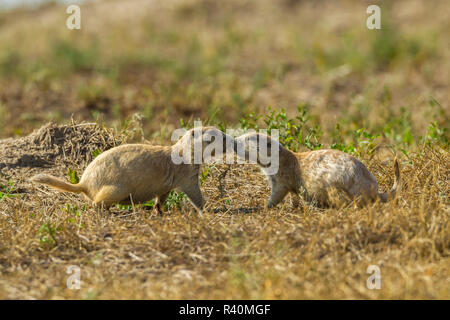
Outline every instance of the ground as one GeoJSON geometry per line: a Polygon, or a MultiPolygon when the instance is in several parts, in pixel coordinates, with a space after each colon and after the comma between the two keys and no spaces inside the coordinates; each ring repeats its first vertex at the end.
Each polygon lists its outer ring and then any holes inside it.
{"type": "Polygon", "coordinates": [[[199,0],[133,1],[99,1],[82,5],[82,30],[65,29],[66,9],[55,4],[0,13],[0,219],[0,298],[5,299],[142,299],[222,299],[375,298],[450,299],[449,150],[449,66],[450,60],[448,2],[441,0],[430,5],[425,1],[378,1],[382,11],[382,30],[368,30],[365,25],[367,1],[227,1],[199,0]],[[320,209],[310,204],[295,210],[288,197],[275,209],[265,209],[271,189],[255,165],[203,165],[200,185],[206,201],[205,215],[199,216],[182,194],[173,194],[165,204],[165,214],[159,217],[150,206],[114,207],[110,212],[94,209],[83,197],[31,184],[28,180],[33,174],[45,172],[74,181],[97,154],[122,143],[142,141],[169,146],[172,129],[192,126],[195,119],[222,128],[280,128],[282,143],[294,151],[330,147],[349,152],[362,160],[377,179],[383,192],[393,184],[392,160],[395,153],[401,164],[402,186],[397,198],[389,203],[373,203],[361,209],[352,205],[340,208],[320,209]],[[381,271],[381,289],[367,289],[368,267],[375,264],[381,271]],[[67,288],[69,266],[80,267],[81,285],[79,291],[67,288]]]}

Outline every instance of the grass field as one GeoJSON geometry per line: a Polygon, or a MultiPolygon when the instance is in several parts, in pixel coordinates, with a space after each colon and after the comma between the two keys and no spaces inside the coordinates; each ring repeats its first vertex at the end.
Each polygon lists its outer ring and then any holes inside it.
{"type": "Polygon", "coordinates": [[[450,78],[450,8],[446,0],[375,1],[381,8],[381,30],[368,30],[366,24],[368,1],[246,0],[184,0],[156,1],[89,1],[81,6],[82,30],[67,30],[65,7],[52,4],[0,12],[0,299],[353,299],[450,299],[450,200],[449,108],[450,78]],[[82,197],[32,185],[27,179],[37,173],[46,172],[75,181],[90,161],[101,152],[121,143],[142,141],[169,146],[173,129],[192,126],[197,119],[220,128],[257,128],[280,129],[281,142],[292,151],[332,148],[347,152],[361,159],[376,177],[383,191],[393,186],[392,159],[399,156],[403,185],[396,199],[388,203],[375,203],[362,208],[351,206],[325,210],[310,205],[295,210],[287,197],[276,209],[265,209],[271,188],[254,165],[203,165],[200,185],[207,203],[204,215],[199,217],[182,193],[173,193],[165,204],[165,215],[157,216],[149,206],[115,207],[110,212],[93,209],[82,197]],[[381,274],[381,289],[367,289],[368,266],[379,266],[381,274]],[[67,288],[68,266],[80,267],[81,285],[79,291],[67,288]]]}

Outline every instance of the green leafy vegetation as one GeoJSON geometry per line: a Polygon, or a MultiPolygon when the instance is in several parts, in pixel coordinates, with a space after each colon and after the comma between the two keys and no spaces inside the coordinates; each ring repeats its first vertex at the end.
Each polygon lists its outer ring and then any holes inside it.
{"type": "MultiPolygon", "coordinates": [[[[274,129],[278,130],[279,140],[285,147],[294,151],[298,151],[302,145],[311,150],[321,149],[322,145],[320,140],[322,133],[319,125],[310,125],[310,117],[306,105],[300,104],[297,108],[297,116],[293,118],[288,117],[284,109],[278,111],[269,107],[267,114],[264,117],[263,121],[265,125],[264,128],[270,136],[274,129]]],[[[258,121],[261,117],[257,116],[253,113],[249,113],[245,118],[241,119],[240,124],[242,129],[260,129],[258,121]]]]}
{"type": "Polygon", "coordinates": [[[38,233],[40,241],[42,245],[51,246],[59,244],[56,237],[57,231],[62,230],[62,227],[57,227],[56,224],[53,224],[49,222],[45,223],[39,228],[38,233]]]}
{"type": "Polygon", "coordinates": [[[447,149],[448,151],[449,145],[449,139],[447,131],[447,128],[438,126],[437,122],[432,122],[428,127],[426,134],[423,138],[422,136],[422,141],[425,143],[429,146],[438,145],[443,147],[447,149]]]}
{"type": "Polygon", "coordinates": [[[176,208],[179,209],[181,209],[181,205],[182,203],[187,197],[185,193],[178,191],[171,191],[164,204],[165,209],[169,209],[168,210],[176,208]]]}
{"type": "Polygon", "coordinates": [[[19,197],[20,195],[17,191],[17,189],[13,181],[10,181],[6,184],[8,185],[1,185],[0,183],[0,201],[5,198],[12,198],[19,197]]]}
{"type": "Polygon", "coordinates": [[[102,153],[101,152],[99,149],[97,149],[91,152],[91,153],[93,157],[94,158],[95,158],[102,153]]]}
{"type": "Polygon", "coordinates": [[[67,175],[69,178],[70,183],[75,184],[79,183],[79,178],[77,173],[76,170],[69,168],[67,174],[67,175]]]}

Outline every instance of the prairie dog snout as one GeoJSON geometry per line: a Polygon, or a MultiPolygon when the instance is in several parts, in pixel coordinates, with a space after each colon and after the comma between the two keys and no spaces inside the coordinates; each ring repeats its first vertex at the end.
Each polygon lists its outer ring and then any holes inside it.
{"type": "MultiPolygon", "coordinates": [[[[185,193],[197,210],[201,212],[204,202],[199,186],[198,176],[201,165],[190,161],[174,163],[172,155],[177,154],[185,156],[185,160],[192,159],[192,145],[201,146],[202,156],[206,149],[214,143],[213,137],[220,138],[228,144],[233,144],[233,139],[214,127],[199,127],[187,131],[178,142],[171,146],[154,146],[146,144],[126,144],[111,149],[101,154],[90,163],[85,170],[78,184],[71,184],[48,174],[40,174],[32,177],[31,181],[43,184],[64,191],[82,193],[96,205],[102,204],[108,207],[117,203],[142,203],[157,197],[156,208],[161,214],[161,206],[173,189],[177,189],[185,193]]],[[[217,157],[225,150],[216,148],[214,153],[217,157]]]]}
{"type": "MultiPolygon", "coordinates": [[[[239,149],[247,142],[246,151],[253,149],[259,150],[263,147],[269,150],[269,146],[261,146],[259,142],[277,145],[279,170],[274,174],[270,174],[260,162],[261,158],[258,154],[258,162],[271,184],[271,196],[267,207],[276,206],[290,192],[294,197],[294,206],[298,205],[300,192],[306,200],[314,202],[322,206],[334,205],[356,199],[360,204],[379,199],[384,203],[395,196],[400,182],[400,172],[397,159],[394,160],[394,184],[390,191],[386,193],[379,192],[377,181],[364,164],[356,158],[338,150],[328,149],[297,153],[291,152],[265,134],[257,133],[248,133],[235,139],[239,149]]],[[[272,158],[273,154],[268,155],[272,158]]]]}

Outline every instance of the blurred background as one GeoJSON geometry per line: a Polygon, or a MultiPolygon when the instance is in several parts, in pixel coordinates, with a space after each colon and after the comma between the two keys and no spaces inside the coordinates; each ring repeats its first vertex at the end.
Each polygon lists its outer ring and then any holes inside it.
{"type": "Polygon", "coordinates": [[[77,120],[100,121],[110,126],[121,126],[135,114],[139,112],[146,138],[166,143],[171,130],[196,119],[219,126],[236,126],[250,118],[255,119],[268,113],[268,107],[279,110],[284,109],[288,117],[297,117],[299,106],[308,112],[311,123],[319,128],[322,141],[326,144],[351,137],[355,130],[362,128],[393,144],[413,145],[432,126],[446,136],[449,124],[450,44],[450,7],[447,0],[360,1],[282,0],[211,0],[47,1],[0,0],[0,137],[21,136],[49,121],[66,122],[73,116],[77,120]],[[79,3],[81,8],[81,30],[66,29],[67,3],[79,3]],[[367,7],[375,3],[381,7],[381,30],[366,29],[367,7]]]}
{"type": "MultiPolygon", "coordinates": [[[[47,3],[51,1],[43,0],[0,0],[0,7],[3,9],[8,9],[20,7],[35,7],[47,2],[47,3]]],[[[77,3],[81,4],[82,0],[77,0],[73,1],[69,0],[61,0],[57,1],[53,1],[51,2],[58,3],[64,3],[66,4],[77,3]]]]}

